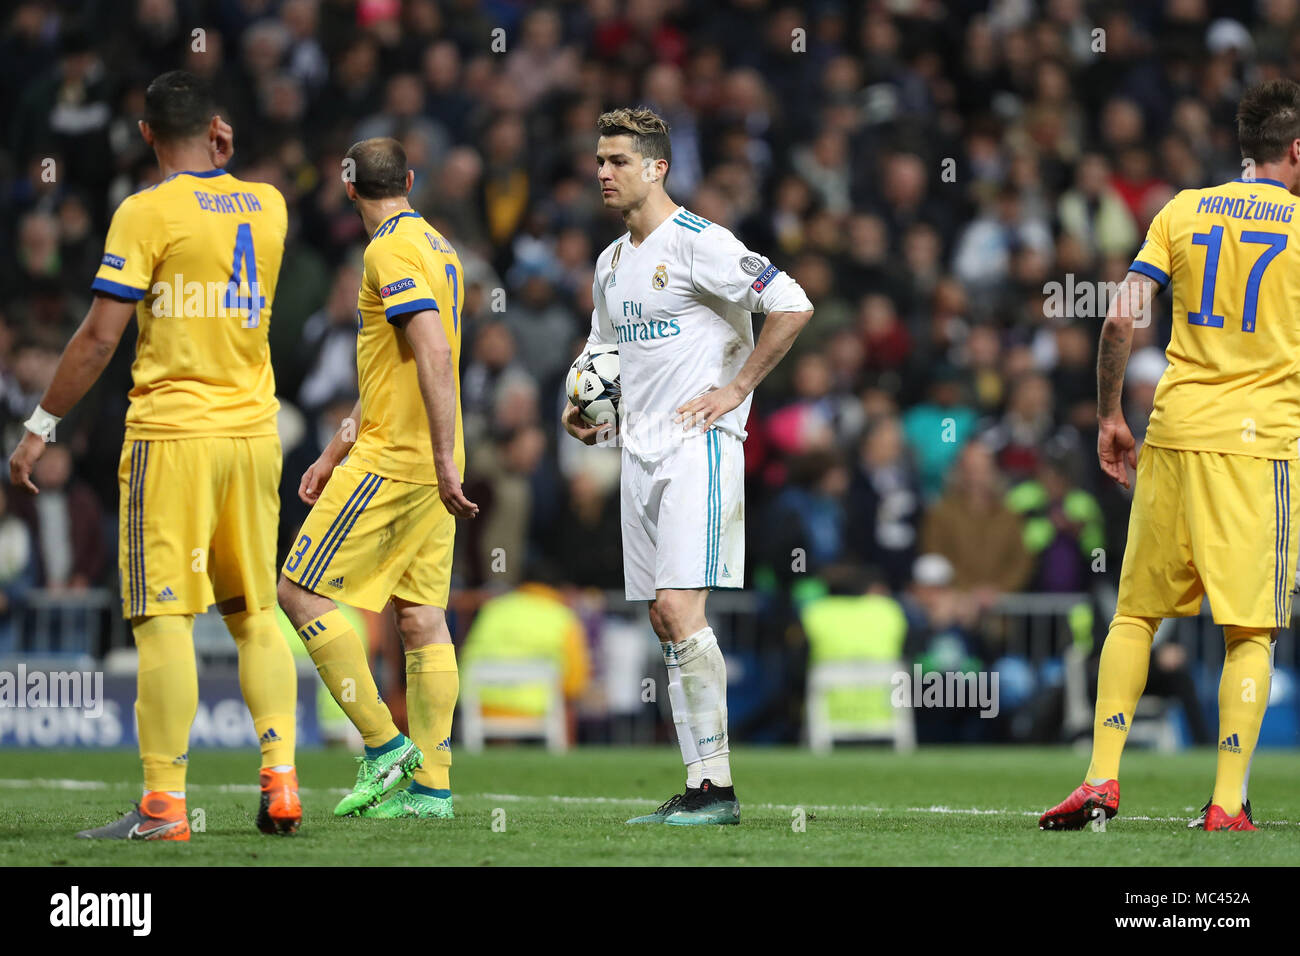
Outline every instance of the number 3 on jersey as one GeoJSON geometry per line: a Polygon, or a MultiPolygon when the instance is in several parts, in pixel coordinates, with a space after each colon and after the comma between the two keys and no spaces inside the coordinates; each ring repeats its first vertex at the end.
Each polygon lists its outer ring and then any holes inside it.
{"type": "Polygon", "coordinates": [[[250,224],[241,222],[238,226],[233,255],[232,271],[223,304],[227,308],[246,310],[247,314],[242,324],[244,328],[257,328],[260,323],[260,311],[266,304],[266,300],[259,290],[256,260],[250,224]]]}
{"type": "MultiPolygon", "coordinates": [[[[1248,275],[1242,312],[1242,332],[1255,332],[1259,288],[1266,268],[1287,246],[1288,235],[1248,230],[1241,233],[1240,242],[1265,246],[1248,275]]],[[[1206,246],[1202,293],[1199,312],[1188,312],[1188,324],[1219,328],[1224,327],[1224,316],[1214,314],[1213,309],[1220,255],[1224,234],[1224,227],[1216,224],[1206,233],[1192,234],[1192,244],[1206,246]]]]}

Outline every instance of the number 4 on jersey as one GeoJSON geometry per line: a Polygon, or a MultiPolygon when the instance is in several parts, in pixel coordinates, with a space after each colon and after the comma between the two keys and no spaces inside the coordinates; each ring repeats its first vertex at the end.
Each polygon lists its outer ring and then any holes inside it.
{"type": "Polygon", "coordinates": [[[265,296],[261,295],[258,281],[256,260],[250,223],[238,224],[233,256],[232,271],[223,304],[226,308],[246,310],[247,314],[242,324],[244,328],[257,328],[260,323],[260,311],[266,304],[265,296]]]}

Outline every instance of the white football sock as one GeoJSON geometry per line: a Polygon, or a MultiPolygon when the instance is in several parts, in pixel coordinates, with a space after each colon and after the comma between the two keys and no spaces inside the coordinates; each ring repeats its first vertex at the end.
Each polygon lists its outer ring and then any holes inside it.
{"type": "Polygon", "coordinates": [[[729,761],[729,742],[727,734],[726,687],[726,671],[724,659],[711,628],[707,627],[676,644],[675,649],[681,676],[682,691],[693,741],[701,760],[701,776],[718,786],[730,787],[732,783],[729,761]]]}
{"type": "Polygon", "coordinates": [[[699,788],[702,778],[702,764],[687,717],[687,705],[682,690],[681,674],[674,646],[671,642],[661,642],[661,648],[668,675],[667,687],[674,724],[687,774],[686,787],[695,789],[699,788]]]}

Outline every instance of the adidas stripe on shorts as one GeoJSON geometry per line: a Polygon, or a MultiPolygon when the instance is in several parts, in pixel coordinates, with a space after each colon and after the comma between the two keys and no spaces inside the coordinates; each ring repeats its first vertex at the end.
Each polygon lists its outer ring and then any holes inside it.
{"type": "Polygon", "coordinates": [[[320,595],[373,611],[381,611],[392,596],[420,604],[445,608],[449,596],[455,521],[441,501],[437,485],[406,482],[371,473],[346,463],[337,466],[298,534],[282,569],[286,578],[320,595]]]}

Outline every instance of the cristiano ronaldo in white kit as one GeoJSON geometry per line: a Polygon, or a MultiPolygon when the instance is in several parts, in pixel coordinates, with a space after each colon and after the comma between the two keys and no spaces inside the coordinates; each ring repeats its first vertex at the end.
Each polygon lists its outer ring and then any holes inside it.
{"type": "MultiPolygon", "coordinates": [[[[710,588],[741,588],[744,582],[744,438],[752,391],[788,351],[814,309],[797,282],[761,256],[747,249],[728,229],[698,217],[669,198],[663,186],[672,157],[666,123],[648,109],[623,109],[604,114],[598,121],[598,178],[606,208],[620,210],[629,230],[598,256],[593,287],[594,306],[589,345],[614,344],[618,346],[622,395],[617,429],[622,448],[621,521],[626,599],[649,601],[649,619],[660,641],[667,669],[669,700],[687,775],[686,788],[655,811],[627,822],[687,825],[739,823],[739,807],[731,777],[726,719],[726,673],[724,659],[704,613],[710,588]],[[756,345],[753,334],[752,312],[768,315],[756,345]]],[[[588,426],[571,404],[563,415],[566,430],[589,445],[610,437],[612,426],[588,426]]]]}

